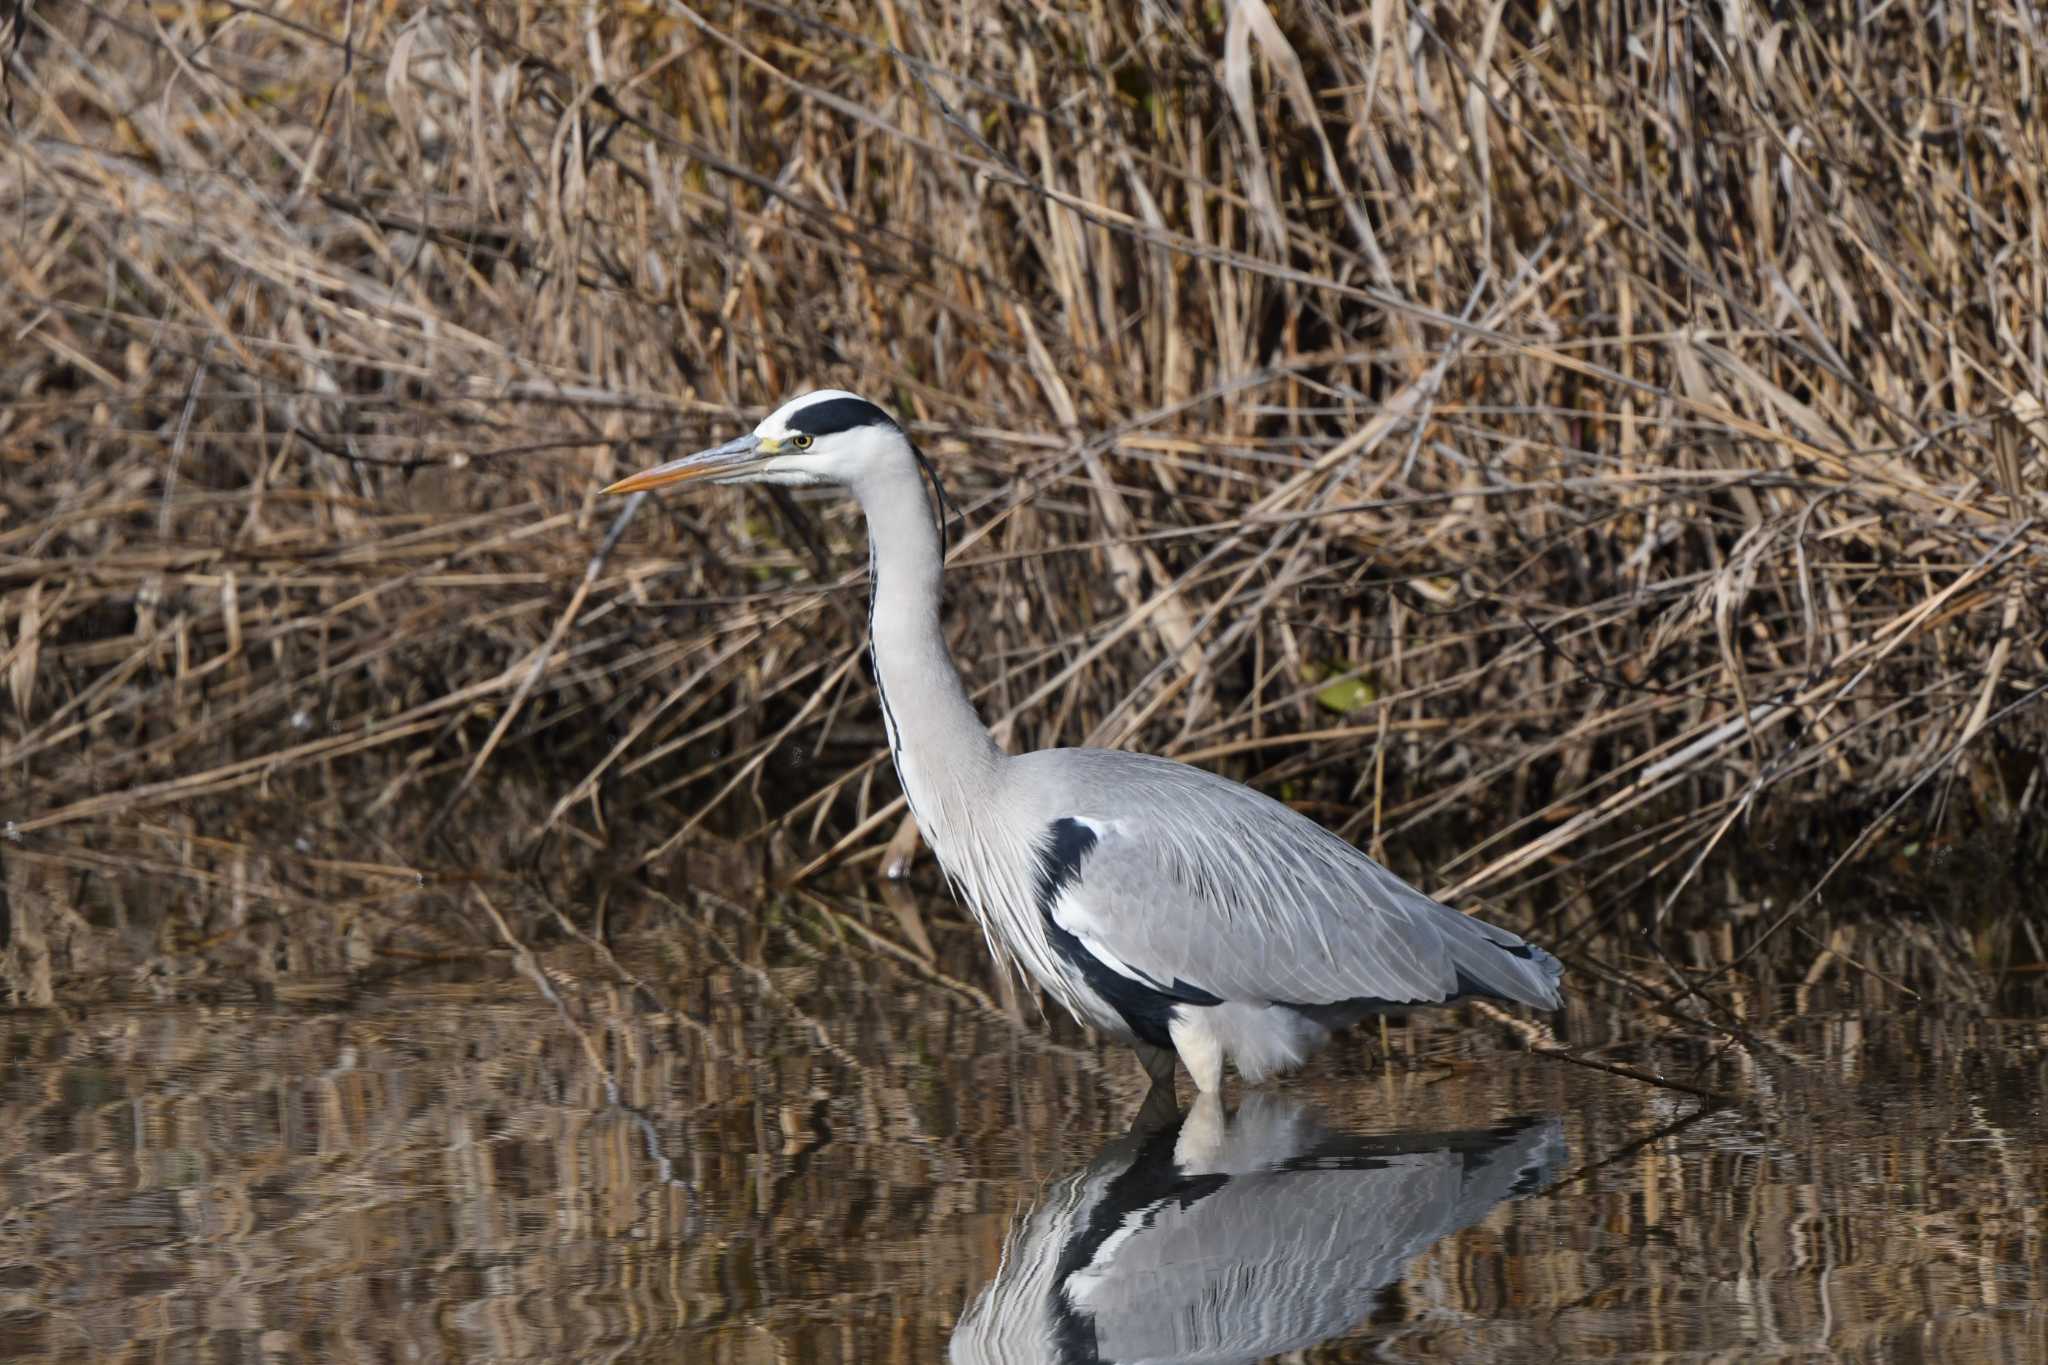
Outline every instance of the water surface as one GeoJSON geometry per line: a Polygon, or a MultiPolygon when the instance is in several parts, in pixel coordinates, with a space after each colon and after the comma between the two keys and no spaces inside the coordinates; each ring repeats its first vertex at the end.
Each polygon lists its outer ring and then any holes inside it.
{"type": "Polygon", "coordinates": [[[1857,992],[1761,1002],[1749,1049],[1662,1033],[1581,997],[1566,1022],[1577,1047],[1752,1095],[1752,1107],[1709,1112],[1693,1097],[1523,1054],[1500,1028],[1451,1013],[1390,1028],[1394,1065],[1375,1070],[1364,1046],[1337,1047],[1301,1077],[1208,1109],[1144,1108],[1137,1064],[1056,1023],[1007,1012],[970,933],[945,933],[935,958],[881,947],[894,929],[879,918],[860,936],[789,935],[773,947],[691,923],[607,958],[578,946],[365,988],[321,992],[318,1004],[131,1002],[0,1016],[0,1357],[36,1361],[239,1359],[902,1361],[1373,1359],[2045,1360],[2043,1025],[1988,1010],[1872,1009],[1857,992]]]}

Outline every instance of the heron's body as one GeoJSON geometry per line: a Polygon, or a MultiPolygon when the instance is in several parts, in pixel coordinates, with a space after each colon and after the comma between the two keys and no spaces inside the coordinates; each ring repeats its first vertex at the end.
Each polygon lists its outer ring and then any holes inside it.
{"type": "Polygon", "coordinates": [[[629,490],[685,479],[844,484],[858,497],[869,522],[872,575],[871,644],[891,752],[918,829],[1000,957],[1016,963],[1086,1024],[1136,1047],[1157,1079],[1178,1055],[1204,1092],[1218,1087],[1226,1060],[1251,1082],[1299,1064],[1337,1028],[1371,1012],[1480,996],[1556,1008],[1561,964],[1513,934],[1441,906],[1299,813],[1231,780],[1171,760],[1106,749],[1058,749],[1011,756],[1000,751],[972,706],[946,645],[940,622],[942,543],[911,443],[881,410],[852,395],[828,390],[791,400],[742,440],[621,482],[629,490]]]}

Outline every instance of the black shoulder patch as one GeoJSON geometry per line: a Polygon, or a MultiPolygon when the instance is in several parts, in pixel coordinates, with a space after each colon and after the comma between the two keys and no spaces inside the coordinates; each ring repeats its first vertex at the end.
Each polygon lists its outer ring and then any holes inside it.
{"type": "Polygon", "coordinates": [[[1039,852],[1038,902],[1050,945],[1080,973],[1087,985],[1124,1019],[1135,1038],[1157,1047],[1172,1047],[1168,1026],[1176,1005],[1212,1006],[1223,1003],[1221,997],[1178,979],[1166,984],[1145,976],[1138,980],[1118,972],[1097,958],[1076,936],[1058,923],[1054,913],[1061,892],[1079,878],[1083,861],[1098,843],[1096,833],[1084,823],[1063,817],[1048,826],[1049,841],[1039,852]]]}
{"type": "Polygon", "coordinates": [[[894,427],[895,423],[880,407],[863,399],[848,397],[829,399],[806,405],[792,414],[788,420],[791,430],[815,436],[824,436],[868,426],[894,427]]]}
{"type": "Polygon", "coordinates": [[[1097,836],[1089,826],[1071,818],[1063,818],[1053,821],[1049,827],[1050,842],[1040,850],[1039,876],[1036,890],[1039,908],[1050,919],[1060,893],[1078,877],[1082,861],[1097,844],[1097,836]]]}

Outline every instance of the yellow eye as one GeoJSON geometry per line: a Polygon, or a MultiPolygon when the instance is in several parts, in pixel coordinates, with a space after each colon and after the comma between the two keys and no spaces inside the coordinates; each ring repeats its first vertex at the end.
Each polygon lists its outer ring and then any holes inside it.
{"type": "Polygon", "coordinates": [[[792,444],[799,449],[808,449],[813,443],[813,437],[807,434],[798,434],[792,437],[792,444]]]}

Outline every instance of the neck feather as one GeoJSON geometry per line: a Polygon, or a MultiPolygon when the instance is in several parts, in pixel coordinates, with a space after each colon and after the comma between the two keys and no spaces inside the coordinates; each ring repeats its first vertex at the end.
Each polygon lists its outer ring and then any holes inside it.
{"type": "Polygon", "coordinates": [[[919,827],[949,872],[956,870],[949,841],[989,796],[1002,755],[970,701],[946,645],[940,621],[942,562],[940,535],[924,487],[913,467],[855,487],[868,521],[871,561],[871,646],[893,758],[919,827]]]}

